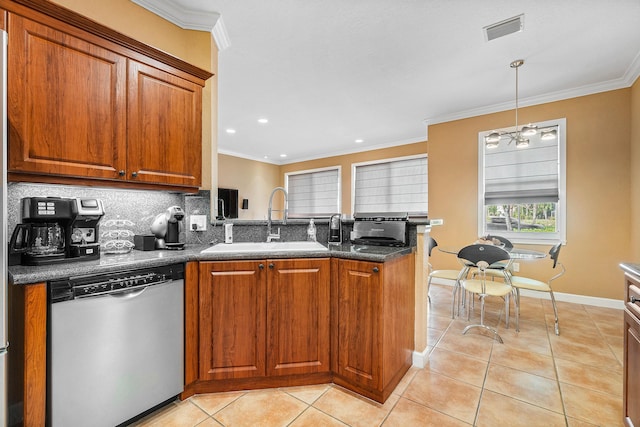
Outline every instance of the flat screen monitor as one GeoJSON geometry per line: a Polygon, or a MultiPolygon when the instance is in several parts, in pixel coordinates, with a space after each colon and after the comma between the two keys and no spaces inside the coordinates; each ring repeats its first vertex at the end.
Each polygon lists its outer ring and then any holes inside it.
{"type": "Polygon", "coordinates": [[[217,219],[223,219],[223,210],[224,212],[224,218],[238,218],[238,189],[232,189],[218,188],[218,212],[217,219]]]}

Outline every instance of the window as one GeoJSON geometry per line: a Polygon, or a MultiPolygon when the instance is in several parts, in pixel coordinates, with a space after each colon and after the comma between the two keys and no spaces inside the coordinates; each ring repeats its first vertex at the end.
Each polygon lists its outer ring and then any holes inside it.
{"type": "Polygon", "coordinates": [[[284,174],[288,196],[288,212],[290,217],[306,218],[315,217],[328,217],[333,214],[341,212],[340,206],[340,167],[333,167],[329,168],[317,169],[284,174]]]}
{"type": "Polygon", "coordinates": [[[380,161],[354,164],[352,176],[353,213],[373,213],[408,212],[410,216],[426,216],[428,208],[428,193],[427,155],[420,155],[380,161]]]}
{"type": "MultiPolygon", "coordinates": [[[[498,234],[519,243],[553,243],[566,240],[566,119],[560,119],[537,124],[537,135],[525,137],[530,141],[527,147],[519,147],[507,137],[502,137],[496,147],[489,149],[485,143],[485,136],[495,131],[480,132],[478,140],[479,148],[479,174],[478,229],[479,235],[498,234]]],[[[501,133],[511,131],[511,129],[497,130],[501,133]]]]}

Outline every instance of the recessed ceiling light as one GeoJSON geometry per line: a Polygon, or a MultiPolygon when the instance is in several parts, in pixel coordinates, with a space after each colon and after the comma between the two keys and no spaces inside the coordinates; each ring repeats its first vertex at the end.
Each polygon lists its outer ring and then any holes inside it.
{"type": "Polygon", "coordinates": [[[236,130],[234,129],[228,128],[230,129],[226,129],[226,133],[233,134],[237,133],[236,132],[236,130]]]}
{"type": "Polygon", "coordinates": [[[287,154],[280,154],[281,159],[282,158],[286,158],[287,156],[287,154]]]}
{"type": "Polygon", "coordinates": [[[361,143],[365,140],[361,139],[357,139],[356,138],[355,143],[361,143]]]}
{"type": "Polygon", "coordinates": [[[258,121],[259,123],[264,124],[268,123],[268,119],[266,118],[259,118],[258,121]]]}

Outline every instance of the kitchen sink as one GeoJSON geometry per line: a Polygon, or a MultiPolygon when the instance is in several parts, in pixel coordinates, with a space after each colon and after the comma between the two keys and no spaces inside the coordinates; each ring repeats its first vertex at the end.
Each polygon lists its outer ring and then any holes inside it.
{"type": "Polygon", "coordinates": [[[263,252],[307,252],[328,251],[328,248],[320,243],[312,241],[291,241],[289,242],[240,242],[228,244],[224,243],[220,243],[201,251],[202,254],[225,253],[240,253],[263,252]]]}

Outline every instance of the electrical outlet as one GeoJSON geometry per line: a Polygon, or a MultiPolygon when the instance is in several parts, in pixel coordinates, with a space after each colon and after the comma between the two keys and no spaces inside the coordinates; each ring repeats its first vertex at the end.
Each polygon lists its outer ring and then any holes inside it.
{"type": "Polygon", "coordinates": [[[519,268],[519,264],[518,262],[514,262],[513,264],[512,262],[512,267],[514,272],[518,272],[520,271],[519,268]]]}
{"type": "Polygon", "coordinates": [[[194,231],[206,231],[206,215],[191,215],[190,217],[189,230],[194,231]]]}
{"type": "Polygon", "coordinates": [[[430,219],[429,222],[431,226],[436,226],[443,225],[444,222],[443,219],[430,219]]]}

